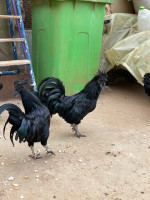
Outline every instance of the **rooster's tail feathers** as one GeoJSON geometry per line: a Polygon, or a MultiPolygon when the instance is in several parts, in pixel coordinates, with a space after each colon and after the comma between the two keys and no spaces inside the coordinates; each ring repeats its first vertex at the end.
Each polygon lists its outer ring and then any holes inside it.
{"type": "Polygon", "coordinates": [[[19,107],[13,104],[5,104],[1,106],[0,107],[0,114],[2,114],[6,109],[9,113],[9,116],[6,122],[5,123],[3,130],[3,135],[6,140],[5,135],[5,130],[7,125],[10,121],[8,120],[11,120],[11,124],[13,125],[10,132],[10,139],[14,147],[13,138],[13,136],[15,132],[16,131],[18,130],[14,127],[18,127],[22,120],[21,118],[25,115],[24,114],[19,107]]]}
{"type": "Polygon", "coordinates": [[[4,127],[3,128],[3,136],[6,141],[5,133],[5,130],[7,125],[9,121],[7,118],[7,122],[6,120],[4,127]]]}
{"type": "Polygon", "coordinates": [[[46,78],[42,81],[40,83],[38,87],[39,96],[41,100],[44,104],[46,104],[50,111],[50,113],[51,115],[57,113],[57,112],[59,105],[59,101],[62,95],[65,95],[65,88],[61,81],[57,78],[52,77],[50,78],[46,78]]]}
{"type": "Polygon", "coordinates": [[[13,104],[5,104],[1,106],[0,107],[0,114],[1,114],[6,110],[10,113],[14,113],[12,112],[16,113],[14,112],[18,113],[17,112],[22,114],[23,113],[19,107],[13,104]]]}
{"type": "Polygon", "coordinates": [[[29,120],[23,119],[21,125],[16,134],[15,139],[16,140],[18,140],[19,137],[19,141],[21,144],[22,140],[24,143],[26,141],[28,136],[29,136],[30,122],[29,120]]]}
{"type": "Polygon", "coordinates": [[[15,134],[16,130],[12,125],[12,127],[10,131],[10,139],[13,145],[14,146],[15,146],[13,140],[14,132],[15,134]]]}

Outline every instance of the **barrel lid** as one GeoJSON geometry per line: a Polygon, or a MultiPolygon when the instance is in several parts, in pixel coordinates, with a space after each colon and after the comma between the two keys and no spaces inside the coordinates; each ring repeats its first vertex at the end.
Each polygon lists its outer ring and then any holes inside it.
{"type": "Polygon", "coordinates": [[[144,10],[145,8],[146,7],[142,6],[141,5],[140,10],[144,10]]]}
{"type": "MultiPolygon", "coordinates": [[[[113,3],[114,0],[77,0],[77,1],[97,2],[97,3],[113,3]]],[[[70,1],[70,0],[57,0],[57,1],[70,1]]],[[[71,0],[72,1],[72,0],[71,0]]]]}

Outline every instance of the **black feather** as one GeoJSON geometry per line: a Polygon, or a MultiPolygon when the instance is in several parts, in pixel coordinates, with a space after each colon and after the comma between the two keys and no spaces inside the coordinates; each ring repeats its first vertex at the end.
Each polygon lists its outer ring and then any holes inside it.
{"type": "Polygon", "coordinates": [[[23,142],[27,141],[29,146],[34,144],[34,142],[41,142],[43,146],[47,144],[47,140],[49,136],[50,116],[50,114],[48,108],[41,103],[38,97],[37,97],[33,94],[27,89],[24,86],[25,81],[23,80],[24,81],[19,80],[14,83],[15,89],[17,92],[21,94],[21,96],[22,102],[25,110],[24,114],[19,107],[13,104],[5,104],[0,107],[0,114],[1,114],[6,110],[8,111],[9,115],[9,116],[4,126],[3,130],[4,138],[5,136],[5,129],[8,122],[12,125],[12,127],[10,133],[10,140],[14,146],[13,137],[16,132],[15,139],[18,140],[19,138],[19,142],[23,142]]]}
{"type": "Polygon", "coordinates": [[[3,87],[3,83],[0,83],[0,89],[4,88],[3,87]]]}
{"type": "Polygon", "coordinates": [[[21,96],[22,101],[25,111],[25,118],[23,119],[19,129],[18,128],[17,137],[19,137],[20,142],[24,141],[23,142],[27,141],[30,147],[30,144],[34,145],[34,142],[40,142],[44,145],[48,144],[47,143],[47,140],[49,136],[50,117],[50,113],[47,107],[43,105],[38,97],[36,96],[22,85],[15,85],[15,89],[17,89],[21,96]],[[45,128],[46,126],[48,131],[45,132],[45,128]],[[44,137],[44,141],[43,139],[44,137]]]}
{"type": "Polygon", "coordinates": [[[3,136],[6,141],[5,132],[6,126],[9,122],[9,117],[5,123],[4,127],[3,128],[3,136]]]}
{"type": "MultiPolygon", "coordinates": [[[[10,123],[12,125],[14,132],[17,131],[21,124],[22,119],[26,116],[24,114],[19,107],[13,104],[5,104],[1,106],[0,109],[0,114],[1,114],[6,110],[8,111],[9,115],[9,116],[4,126],[3,131],[3,135],[5,139],[5,131],[7,123],[10,123]]],[[[13,146],[14,146],[12,135],[12,130],[11,128],[10,134],[10,138],[12,142],[13,146]]]]}
{"type": "Polygon", "coordinates": [[[150,97],[150,73],[146,73],[144,76],[144,82],[143,80],[144,84],[145,93],[150,97]]]}
{"type": "Polygon", "coordinates": [[[66,96],[65,94],[65,90],[64,86],[60,80],[56,78],[52,77],[53,78],[47,78],[42,81],[42,85],[41,83],[38,88],[39,96],[42,102],[46,105],[47,105],[50,111],[51,115],[57,113],[67,122],[71,124],[79,124],[82,119],[90,112],[91,112],[95,109],[97,101],[98,98],[102,88],[105,84],[107,80],[107,75],[103,72],[99,71],[93,78],[90,82],[87,83],[83,90],[76,94],[71,96],[66,96]]]}

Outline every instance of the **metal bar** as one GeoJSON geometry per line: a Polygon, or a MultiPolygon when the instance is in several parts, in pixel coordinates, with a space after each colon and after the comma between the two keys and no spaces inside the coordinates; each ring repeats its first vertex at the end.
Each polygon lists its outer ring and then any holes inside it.
{"type": "Polygon", "coordinates": [[[20,73],[18,67],[16,70],[12,71],[0,71],[0,76],[7,75],[16,75],[20,73]]]}
{"type": "MultiPolygon", "coordinates": [[[[21,11],[19,0],[11,0],[12,2],[14,13],[15,15],[19,15],[20,17],[20,24],[18,18],[16,21],[19,33],[19,35],[20,37],[25,39],[25,43],[20,43],[22,44],[22,48],[24,53],[25,58],[29,60],[30,62],[31,60],[31,59],[28,46],[25,32],[22,16],[21,11]],[[16,5],[15,7],[15,3],[16,1],[16,5]],[[17,7],[17,11],[16,9],[17,7]]],[[[33,70],[32,63],[29,65],[27,65],[27,67],[31,80],[33,86],[35,91],[37,90],[34,74],[33,70]]]]}
{"type": "MultiPolygon", "coordinates": [[[[8,19],[10,30],[11,38],[14,38],[14,31],[13,26],[12,19],[8,19]]],[[[18,58],[17,53],[16,46],[14,42],[12,42],[13,50],[13,55],[15,60],[19,59],[18,58]]],[[[8,16],[9,15],[13,14],[11,12],[10,4],[9,0],[6,0],[6,4],[8,16]]]]}
{"type": "Polygon", "coordinates": [[[11,66],[13,66],[18,65],[16,66],[22,65],[26,65],[32,63],[28,60],[9,60],[7,61],[0,61],[0,67],[11,66]]]}
{"type": "Polygon", "coordinates": [[[20,19],[20,16],[8,15],[0,15],[0,19],[20,19]]]}
{"type": "Polygon", "coordinates": [[[0,38],[0,43],[3,42],[25,42],[24,38],[0,38]]]}

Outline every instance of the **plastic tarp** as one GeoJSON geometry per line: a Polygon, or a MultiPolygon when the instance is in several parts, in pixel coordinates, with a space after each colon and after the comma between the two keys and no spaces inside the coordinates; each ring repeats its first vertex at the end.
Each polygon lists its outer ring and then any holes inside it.
{"type": "Polygon", "coordinates": [[[145,73],[150,72],[150,31],[148,31],[138,32],[137,29],[136,25],[137,19],[137,15],[129,14],[112,14],[112,15],[108,17],[111,18],[111,24],[108,25],[108,32],[103,37],[103,44],[101,56],[100,68],[105,71],[109,71],[111,69],[115,66],[120,66],[128,70],[135,78],[139,83],[143,85],[143,77],[145,73]]]}

